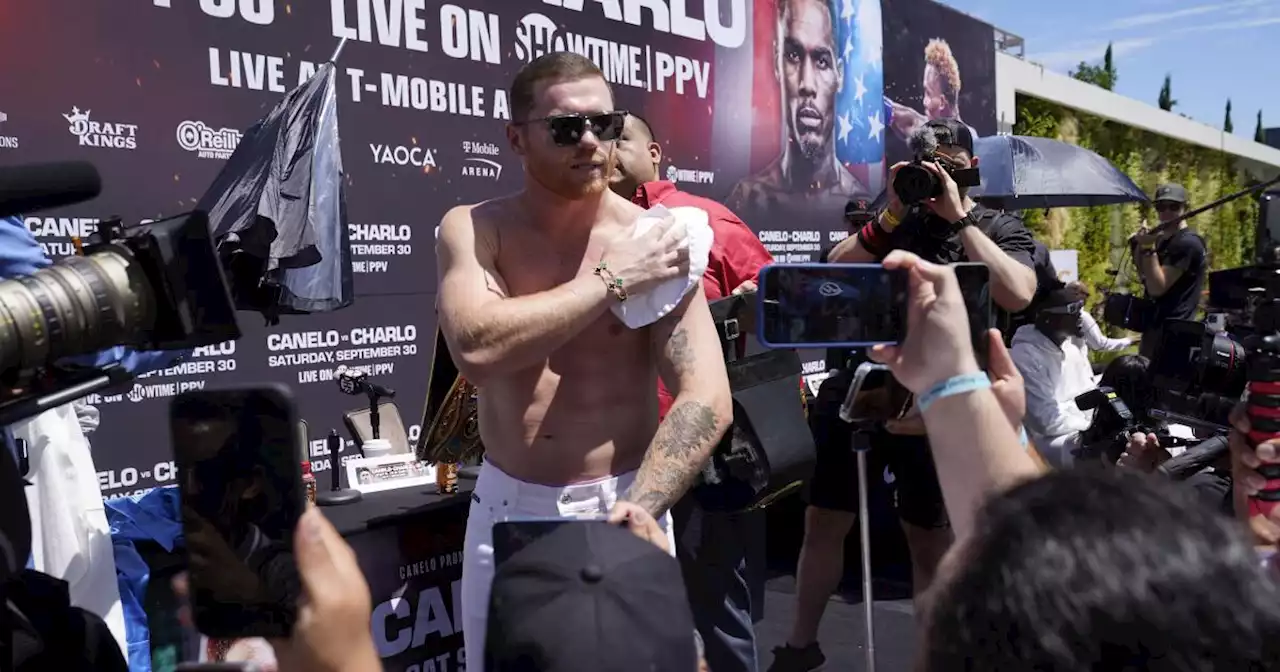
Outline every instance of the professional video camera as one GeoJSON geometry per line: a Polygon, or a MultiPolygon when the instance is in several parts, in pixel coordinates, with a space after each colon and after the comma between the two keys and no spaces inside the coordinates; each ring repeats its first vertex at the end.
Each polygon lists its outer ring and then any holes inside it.
{"type": "Polygon", "coordinates": [[[908,164],[899,168],[894,177],[892,187],[899,199],[904,205],[911,206],[942,194],[942,183],[935,174],[922,164],[926,162],[933,162],[942,167],[960,187],[977,187],[980,183],[979,168],[955,168],[947,157],[940,155],[938,151],[939,141],[938,134],[946,129],[926,124],[916,129],[908,139],[908,144],[913,153],[913,160],[908,164]]]}
{"type": "MultiPolygon", "coordinates": [[[[196,212],[125,228],[118,218],[103,221],[80,253],[27,276],[0,281],[0,427],[127,380],[130,376],[116,364],[102,369],[78,365],[67,358],[98,352],[119,344],[147,350],[177,350],[239,339],[240,332],[220,261],[212,243],[206,213],[196,212]]],[[[77,162],[0,169],[0,217],[79,202],[96,196],[101,186],[98,174],[90,164],[77,162]]]]}
{"type": "Polygon", "coordinates": [[[1095,410],[1091,426],[1081,433],[1081,445],[1074,453],[1076,460],[1096,461],[1103,458],[1108,463],[1116,463],[1124,451],[1132,433],[1155,434],[1164,448],[1186,445],[1186,441],[1170,435],[1162,428],[1139,421],[1128,406],[1115,390],[1105,385],[1075,396],[1076,407],[1083,411],[1095,410]]]}
{"type": "Polygon", "coordinates": [[[1160,340],[1153,353],[1150,368],[1153,384],[1157,391],[1156,406],[1151,415],[1160,419],[1224,433],[1229,427],[1229,413],[1244,391],[1246,382],[1246,347],[1228,332],[1214,330],[1204,323],[1187,320],[1166,320],[1162,326],[1160,340]]]}

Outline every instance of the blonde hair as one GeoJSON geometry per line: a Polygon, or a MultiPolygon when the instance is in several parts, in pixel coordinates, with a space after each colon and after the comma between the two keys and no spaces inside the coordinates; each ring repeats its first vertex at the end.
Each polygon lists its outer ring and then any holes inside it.
{"type": "Polygon", "coordinates": [[[926,65],[932,66],[941,77],[943,94],[952,105],[956,105],[962,84],[958,64],[947,41],[939,38],[934,38],[929,41],[925,48],[925,59],[926,65]]]}

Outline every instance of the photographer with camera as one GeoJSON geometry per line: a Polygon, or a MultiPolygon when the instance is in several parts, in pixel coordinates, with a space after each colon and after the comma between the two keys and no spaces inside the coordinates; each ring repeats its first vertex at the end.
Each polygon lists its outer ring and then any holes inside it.
{"type": "MultiPolygon", "coordinates": [[[[914,160],[893,165],[887,209],[835,248],[829,258],[834,262],[876,262],[895,250],[908,251],[931,263],[982,262],[990,268],[991,295],[999,308],[1009,312],[1023,311],[1033,301],[1038,285],[1034,259],[1035,240],[1020,218],[1009,213],[988,209],[969,198],[968,189],[979,184],[973,137],[967,126],[953,120],[939,119],[922,124],[908,141],[916,155],[914,160]]],[[[894,472],[899,514],[912,556],[914,586],[917,596],[930,584],[939,560],[951,544],[952,534],[920,413],[911,412],[906,418],[893,422],[883,443],[901,463],[913,465],[908,473],[894,472]]]]}
{"type": "Polygon", "coordinates": [[[1142,354],[1151,358],[1158,343],[1160,325],[1170,319],[1195,320],[1207,275],[1207,250],[1203,239],[1189,228],[1184,216],[1188,209],[1187,192],[1182,185],[1170,183],[1158,187],[1152,200],[1160,222],[1156,228],[1150,230],[1145,224],[1128,239],[1137,270],[1147,295],[1154,305],[1150,323],[1152,327],[1143,336],[1142,354]]]}

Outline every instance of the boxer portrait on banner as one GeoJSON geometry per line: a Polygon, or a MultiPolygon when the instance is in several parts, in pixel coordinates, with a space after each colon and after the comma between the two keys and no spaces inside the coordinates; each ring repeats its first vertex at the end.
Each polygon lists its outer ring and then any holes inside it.
{"type": "Polygon", "coordinates": [[[639,227],[644,209],[609,190],[609,174],[627,113],[616,108],[611,88],[592,61],[572,53],[552,53],[532,61],[516,74],[509,93],[512,119],[507,128],[508,142],[523,164],[526,187],[519,193],[449,210],[441,222],[437,252],[440,277],[439,316],[441,329],[459,373],[478,388],[480,432],[486,455],[472,497],[465,541],[461,604],[465,642],[471,661],[482,660],[493,566],[492,524],[508,517],[585,517],[607,515],[620,521],[638,507],[664,522],[670,535],[669,511],[690,487],[733,418],[730,389],[718,337],[703,293],[686,285],[676,304],[652,310],[653,291],[689,281],[692,269],[706,266],[706,247],[698,260],[691,252],[694,229],[669,214],[646,230],[639,227]],[[672,406],[660,423],[656,387],[660,378],[673,395],[672,406]],[[658,319],[632,329],[648,310],[658,319]]]}
{"type": "MultiPolygon", "coordinates": [[[[840,26],[837,4],[832,0],[777,0],[776,71],[782,98],[781,108],[785,132],[781,153],[760,172],[745,178],[734,187],[726,203],[728,208],[758,223],[755,228],[771,228],[767,222],[801,214],[835,222],[850,196],[869,194],[868,188],[843,165],[837,155],[837,127],[849,126],[848,114],[842,115],[836,100],[843,88],[856,84],[845,77],[844,51],[838,37],[840,26]]],[[[838,134],[844,139],[850,134],[846,130],[838,134]]]]}

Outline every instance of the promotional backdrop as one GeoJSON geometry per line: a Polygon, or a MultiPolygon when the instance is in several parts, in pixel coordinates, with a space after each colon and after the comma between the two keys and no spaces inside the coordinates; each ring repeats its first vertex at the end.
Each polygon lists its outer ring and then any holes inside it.
{"type": "Polygon", "coordinates": [[[995,131],[992,28],[927,0],[827,0],[707,0],[703,2],[534,0],[308,0],[141,0],[125,3],[44,0],[0,6],[0,62],[8,64],[0,81],[0,164],[77,159],[93,161],[104,177],[104,194],[92,202],[59,211],[28,213],[26,224],[54,258],[72,253],[71,236],[89,236],[102,216],[120,215],[128,222],[178,214],[194,206],[248,127],[327,58],[342,36],[350,39],[338,63],[339,108],[357,296],[354,307],[325,315],[290,316],[268,329],[257,314],[241,313],[243,339],[204,349],[172,369],[148,374],[117,393],[88,399],[102,410],[101,428],[91,437],[104,495],[128,494],[173,480],[165,400],[186,389],[275,380],[292,386],[311,433],[311,455],[317,472],[330,468],[323,439],[361,399],[342,395],[333,379],[336,366],[361,367],[395,392],[405,421],[416,423],[424,399],[433,337],[436,282],[433,229],[448,208],[520,189],[523,170],[505,142],[506,87],[521,65],[550,50],[571,50],[592,57],[615,88],[618,106],[645,114],[665,148],[663,175],[683,189],[728,202],[780,261],[810,261],[847,234],[840,214],[849,197],[878,192],[884,180],[884,147],[895,158],[893,122],[950,110],[925,96],[926,46],[935,38],[945,39],[964,77],[958,107],[980,134],[995,131]]]}

